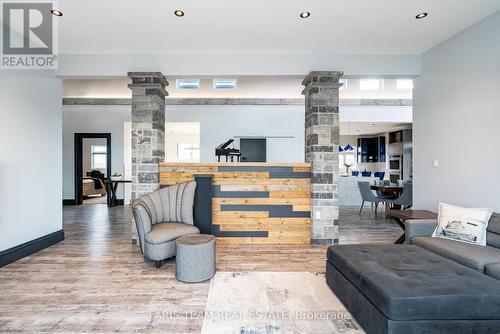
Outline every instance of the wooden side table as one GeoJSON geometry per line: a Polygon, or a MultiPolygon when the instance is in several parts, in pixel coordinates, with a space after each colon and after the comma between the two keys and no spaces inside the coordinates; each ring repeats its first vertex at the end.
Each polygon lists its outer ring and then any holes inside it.
{"type": "MultiPolygon", "coordinates": [[[[425,210],[389,210],[389,217],[393,218],[400,227],[405,231],[405,224],[404,224],[406,220],[429,219],[437,219],[438,215],[433,212],[425,210]]],[[[395,241],[395,244],[400,244],[404,243],[405,239],[405,232],[395,241]]]]}
{"type": "Polygon", "coordinates": [[[118,185],[118,184],[123,183],[130,183],[133,181],[129,180],[105,180],[104,182],[106,185],[107,191],[112,195],[109,197],[108,203],[107,203],[109,207],[113,207],[118,205],[116,197],[116,193],[118,185]]]}

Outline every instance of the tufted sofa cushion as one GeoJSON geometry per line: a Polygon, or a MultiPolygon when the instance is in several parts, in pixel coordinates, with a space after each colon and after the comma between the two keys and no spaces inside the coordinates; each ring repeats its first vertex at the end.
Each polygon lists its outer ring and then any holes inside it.
{"type": "Polygon", "coordinates": [[[416,246],[410,245],[338,245],[329,247],[327,254],[328,261],[339,271],[388,318],[393,320],[472,319],[500,319],[500,285],[495,279],[416,246]]]}

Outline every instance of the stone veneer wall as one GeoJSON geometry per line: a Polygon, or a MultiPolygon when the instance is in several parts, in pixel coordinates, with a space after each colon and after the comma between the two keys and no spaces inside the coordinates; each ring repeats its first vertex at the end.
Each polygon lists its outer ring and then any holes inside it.
{"type": "Polygon", "coordinates": [[[312,212],[312,229],[311,244],[331,244],[338,243],[338,220],[339,216],[338,197],[338,182],[339,172],[338,168],[339,122],[339,89],[342,85],[338,80],[344,73],[337,71],[313,71],[306,76],[302,83],[305,87],[302,93],[305,97],[305,160],[312,165],[312,177],[311,181],[312,197],[311,202],[312,212]]]}
{"type": "MultiPolygon", "coordinates": [[[[166,79],[160,72],[130,72],[128,75],[132,81],[129,87],[132,91],[132,99],[131,103],[132,117],[132,201],[147,193],[158,190],[160,186],[159,163],[165,161],[165,98],[168,94],[164,87],[169,85],[166,79]]],[[[132,239],[137,241],[137,233],[134,222],[132,222],[132,239]]]]}

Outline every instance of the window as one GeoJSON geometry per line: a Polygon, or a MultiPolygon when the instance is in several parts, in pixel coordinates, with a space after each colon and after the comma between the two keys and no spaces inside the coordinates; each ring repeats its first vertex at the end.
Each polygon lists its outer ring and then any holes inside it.
{"type": "Polygon", "coordinates": [[[94,169],[106,169],[107,167],[107,149],[106,145],[91,145],[91,168],[94,169]]]}
{"type": "Polygon", "coordinates": [[[199,145],[197,144],[179,144],[181,143],[177,144],[177,160],[180,161],[188,161],[199,162],[200,158],[200,154],[199,145]]]}
{"type": "Polygon", "coordinates": [[[413,89],[413,80],[411,79],[398,79],[397,82],[397,89],[400,90],[409,90],[413,89]]]}
{"type": "Polygon", "coordinates": [[[237,87],[237,79],[213,79],[213,88],[216,89],[236,89],[237,87]]]}
{"type": "Polygon", "coordinates": [[[201,88],[200,87],[200,80],[198,79],[177,79],[176,81],[176,85],[177,89],[189,89],[193,90],[201,88]]]}
{"type": "Polygon", "coordinates": [[[360,82],[360,89],[363,90],[376,90],[383,89],[383,79],[361,79],[360,82]]]}

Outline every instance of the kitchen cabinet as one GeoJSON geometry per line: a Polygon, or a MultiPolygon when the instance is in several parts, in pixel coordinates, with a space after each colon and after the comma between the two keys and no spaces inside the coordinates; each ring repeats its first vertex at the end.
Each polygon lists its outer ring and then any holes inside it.
{"type": "Polygon", "coordinates": [[[386,137],[369,137],[367,138],[358,138],[358,142],[357,162],[360,163],[369,163],[386,162],[386,137]]]}

